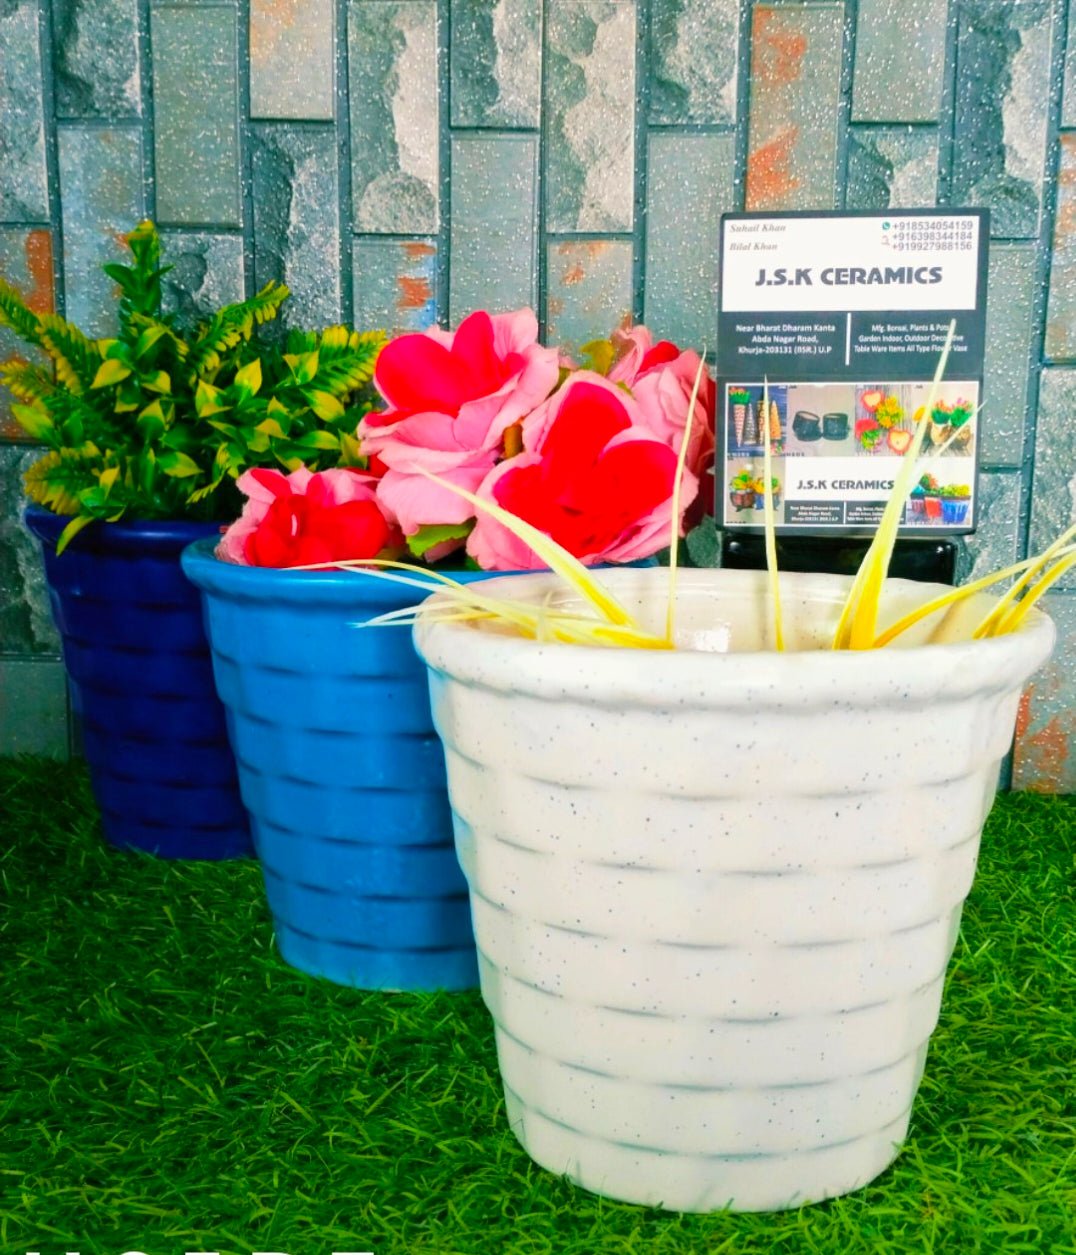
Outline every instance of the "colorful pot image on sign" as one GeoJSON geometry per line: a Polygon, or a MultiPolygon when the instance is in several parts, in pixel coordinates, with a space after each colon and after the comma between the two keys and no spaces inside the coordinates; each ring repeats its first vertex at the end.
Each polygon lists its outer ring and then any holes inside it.
{"type": "Polygon", "coordinates": [[[751,509],[755,503],[754,478],[750,469],[744,469],[734,477],[729,486],[729,494],[731,503],[735,509],[751,509]]]}
{"type": "MultiPolygon", "coordinates": [[[[764,510],[766,490],[764,477],[758,477],[753,480],[753,488],[755,496],[754,505],[755,510],[764,510]]],[[[777,477],[772,477],[770,487],[774,508],[778,507],[780,503],[781,484],[777,477]]]]}
{"type": "Polygon", "coordinates": [[[855,431],[858,446],[865,452],[901,454],[911,441],[911,434],[903,426],[905,419],[905,410],[898,396],[875,389],[870,389],[860,395],[861,417],[857,419],[855,431]]]}
{"type": "Polygon", "coordinates": [[[731,407],[736,444],[741,447],[744,442],[743,438],[748,408],[751,404],[751,394],[749,390],[741,388],[732,388],[729,392],[729,403],[731,407]]]}
{"type": "Polygon", "coordinates": [[[943,523],[955,525],[962,524],[966,521],[970,506],[971,489],[969,485],[951,485],[943,487],[940,491],[940,499],[943,523]]]}

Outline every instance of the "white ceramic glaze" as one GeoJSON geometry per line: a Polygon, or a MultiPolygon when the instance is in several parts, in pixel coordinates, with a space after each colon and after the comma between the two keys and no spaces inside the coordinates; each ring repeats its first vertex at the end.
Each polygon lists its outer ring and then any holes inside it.
{"type": "MultiPolygon", "coordinates": [[[[484,998],[493,1016],[510,1122],[535,1161],[609,1197],[685,1211],[780,1209],[849,1192],[871,1180],[895,1158],[906,1131],[1001,760],[1010,745],[1021,687],[1051,650],[1054,628],[1037,612],[1015,636],[968,644],[918,645],[936,622],[899,648],[852,654],[817,649],[831,633],[849,581],[820,575],[781,577],[789,640],[802,652],[761,651],[769,637],[766,577],[759,572],[683,571],[678,639],[699,648],[660,653],[541,644],[472,625],[419,622],[415,640],[429,667],[435,722],[445,746],[458,852],[470,886],[484,998]]],[[[652,569],[605,572],[602,579],[652,626],[663,623],[668,572],[652,569]]],[[[541,599],[561,587],[553,576],[537,575],[488,582],[484,594],[541,599]]],[[[882,622],[939,589],[890,581],[882,622]]],[[[979,618],[990,603],[983,598],[958,613],[965,623],[979,618]]]]}

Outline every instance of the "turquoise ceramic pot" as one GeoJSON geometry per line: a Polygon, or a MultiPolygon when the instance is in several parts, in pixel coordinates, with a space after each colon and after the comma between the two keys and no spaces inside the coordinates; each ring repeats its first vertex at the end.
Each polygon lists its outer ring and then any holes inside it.
{"type": "MultiPolygon", "coordinates": [[[[432,725],[426,673],[405,626],[361,630],[355,624],[423,599],[420,590],[347,572],[307,572],[233,565],[213,557],[214,539],[191,544],[183,554],[183,570],[202,592],[217,688],[225,710],[281,954],[290,964],[304,971],[352,986],[411,990],[472,987],[478,979],[466,884],[456,859],[441,745],[432,725]]],[[[464,573],[456,577],[481,579],[486,573],[464,573]]]]}

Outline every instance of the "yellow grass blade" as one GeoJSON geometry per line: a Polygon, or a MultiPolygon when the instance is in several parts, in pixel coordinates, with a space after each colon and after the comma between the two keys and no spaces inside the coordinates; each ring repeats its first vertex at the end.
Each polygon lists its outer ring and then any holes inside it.
{"type": "Polygon", "coordinates": [[[491,501],[484,500],[464,489],[424,470],[419,472],[433,482],[465,499],[477,509],[493,518],[526,544],[552,570],[559,575],[610,623],[638,627],[633,617],[593,575],[586,566],[546,534],[491,501]]]}
{"type": "Polygon", "coordinates": [[[669,577],[669,585],[665,633],[667,641],[672,642],[674,637],[680,524],[680,503],[683,478],[685,472],[688,446],[693,427],[695,408],[704,371],[706,349],[705,344],[701,349],[699,366],[696,373],[690,398],[685,427],[680,446],[675,475],[671,507],[669,577]]]}
{"type": "Polygon", "coordinates": [[[979,639],[995,634],[995,628],[1006,615],[1010,607],[1017,599],[1023,591],[1047,565],[1059,555],[1065,545],[1076,536],[1076,525],[1072,525],[1037,557],[1030,560],[1031,564],[1030,569],[999,599],[998,603],[979,625],[973,635],[973,639],[979,639]]]}
{"type": "Polygon", "coordinates": [[[1076,564],[1076,553],[1068,552],[1064,558],[1054,563],[1050,570],[1044,575],[1029,589],[1021,600],[1010,610],[993,631],[992,635],[1002,635],[1016,631],[1028,613],[1042,596],[1076,564]]]}
{"type": "MultiPolygon", "coordinates": [[[[970,583],[953,589],[949,592],[921,605],[904,616],[882,632],[873,643],[873,648],[883,648],[904,632],[936,612],[949,607],[1037,564],[1039,559],[1032,558],[1013,564],[970,583]]],[[[1061,552],[1076,554],[1076,547],[1071,547],[1061,552]]]]}
{"type": "Polygon", "coordinates": [[[780,580],[776,552],[775,513],[772,491],[772,452],[769,417],[768,378],[764,378],[763,410],[765,417],[763,425],[765,433],[764,444],[764,516],[766,560],[774,615],[775,647],[778,652],[784,652],[783,618],[780,597],[780,580]]]}
{"type": "MultiPolygon", "coordinates": [[[[920,452],[927,428],[926,417],[916,425],[914,438],[903,458],[879,526],[860,567],[839,620],[832,647],[836,649],[871,649],[876,635],[879,600],[892,555],[905,502],[914,485],[920,452]]],[[[926,414],[933,408],[948,359],[956,328],[956,321],[952,320],[924,408],[926,414]]]]}

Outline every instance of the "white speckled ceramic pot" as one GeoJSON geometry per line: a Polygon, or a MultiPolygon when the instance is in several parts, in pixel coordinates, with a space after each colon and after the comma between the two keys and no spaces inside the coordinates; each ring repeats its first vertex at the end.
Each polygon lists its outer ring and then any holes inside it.
{"type": "MultiPolygon", "coordinates": [[[[760,652],[768,637],[765,576],[755,571],[688,571],[681,574],[679,639],[695,649],[661,653],[540,644],[472,625],[419,623],[415,640],[429,667],[435,721],[445,746],[458,852],[470,887],[484,998],[493,1016],[509,1119],[523,1146],[538,1163],[608,1197],[684,1211],[780,1209],[849,1192],[871,1180],[895,1158],[906,1131],[1001,759],[1010,745],[1021,687],[1052,649],[1053,625],[1036,612],[1018,634],[997,640],[850,654],[824,651],[849,582],[840,576],[782,576],[788,640],[797,653],[760,652]]],[[[602,578],[654,628],[663,622],[667,571],[608,572],[602,578]]],[[[885,606],[908,609],[938,589],[891,580],[885,606]]],[[[511,577],[511,596],[543,599],[559,583],[547,575],[511,577]]],[[[970,622],[990,603],[981,598],[960,613],[970,622]]],[[[495,580],[483,592],[508,594],[509,581],[495,580]]]]}

